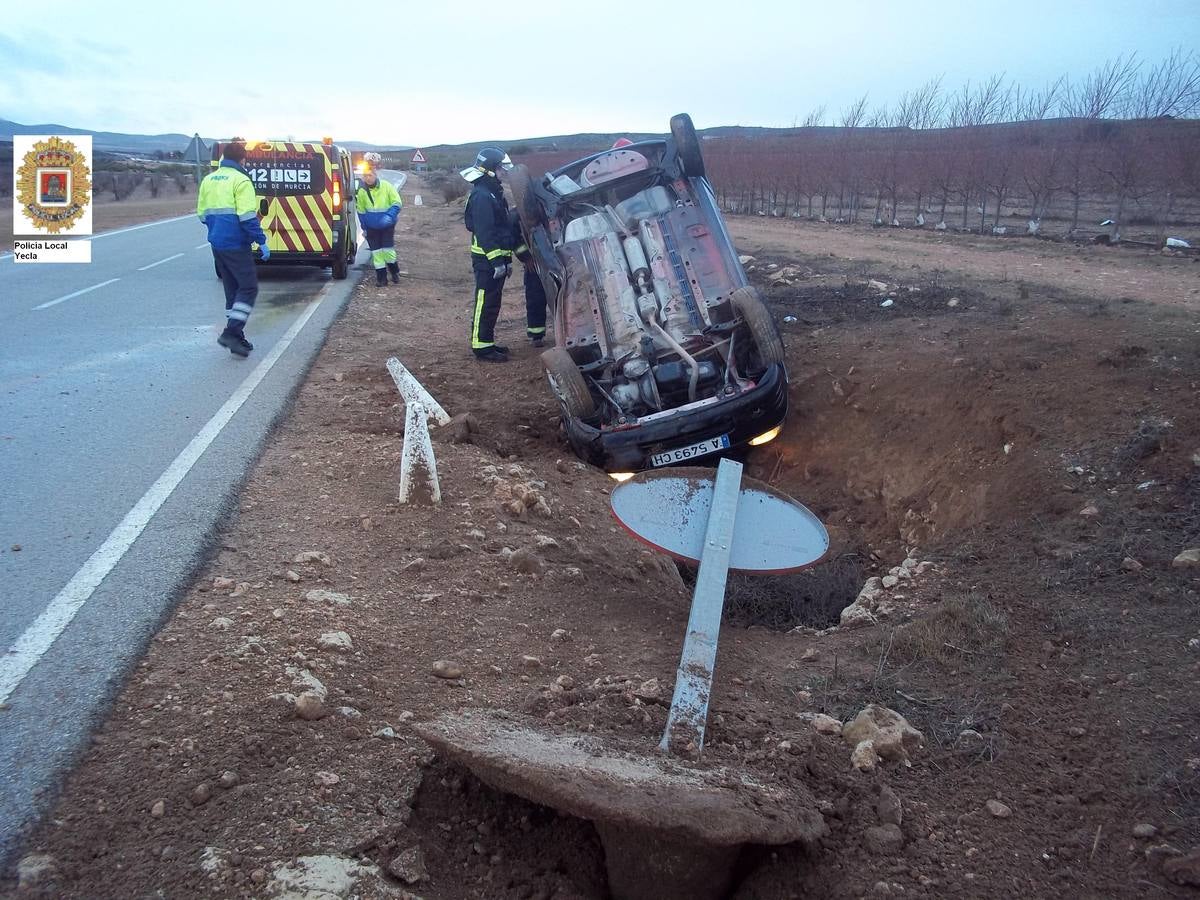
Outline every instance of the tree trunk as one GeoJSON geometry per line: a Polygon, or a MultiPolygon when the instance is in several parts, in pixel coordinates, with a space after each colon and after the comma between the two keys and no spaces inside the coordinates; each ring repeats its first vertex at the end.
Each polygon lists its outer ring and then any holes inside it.
{"type": "Polygon", "coordinates": [[[1120,190],[1118,198],[1118,204],[1116,213],[1113,224],[1110,231],[1110,243],[1115,244],[1121,242],[1121,228],[1123,217],[1123,213],[1127,198],[1125,190],[1120,190]]]}
{"type": "Polygon", "coordinates": [[[986,231],[986,212],[988,200],[986,192],[984,192],[981,197],[980,202],[980,234],[984,234],[986,231]]]}
{"type": "Polygon", "coordinates": [[[1081,192],[1073,192],[1073,212],[1071,226],[1069,232],[1071,235],[1077,230],[1080,212],[1081,198],[1081,192]]]}

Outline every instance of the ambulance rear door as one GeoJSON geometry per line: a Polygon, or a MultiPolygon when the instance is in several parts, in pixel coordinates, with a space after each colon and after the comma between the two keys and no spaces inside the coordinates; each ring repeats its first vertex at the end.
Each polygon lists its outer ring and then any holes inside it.
{"type": "Polygon", "coordinates": [[[332,162],[320,143],[272,142],[248,142],[244,166],[254,184],[257,195],[266,202],[260,221],[272,253],[316,255],[332,255],[334,247],[332,197],[332,162]]]}

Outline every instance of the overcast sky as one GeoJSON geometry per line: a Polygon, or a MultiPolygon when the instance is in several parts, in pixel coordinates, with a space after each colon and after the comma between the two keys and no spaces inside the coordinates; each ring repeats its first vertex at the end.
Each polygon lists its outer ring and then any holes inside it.
{"type": "Polygon", "coordinates": [[[1040,0],[861,2],[857,0],[621,3],[581,0],[378,2],[275,0],[116,4],[77,0],[55,7],[29,3],[9,3],[0,25],[0,117],[28,124],[48,122],[97,130],[139,133],[200,132],[207,137],[320,137],[422,145],[582,132],[665,131],[671,114],[689,111],[699,128],[727,124],[788,126],[814,108],[825,105],[831,116],[865,93],[879,106],[939,74],[949,88],[1001,72],[1026,85],[1040,85],[1063,73],[1082,75],[1106,59],[1130,52],[1153,62],[1177,47],[1200,47],[1200,5],[1192,0],[1040,0]]]}

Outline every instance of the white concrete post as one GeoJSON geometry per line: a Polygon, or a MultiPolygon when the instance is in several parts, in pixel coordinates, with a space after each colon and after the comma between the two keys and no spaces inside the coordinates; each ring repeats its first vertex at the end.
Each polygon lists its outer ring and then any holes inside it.
{"type": "Polygon", "coordinates": [[[426,413],[437,425],[442,426],[449,424],[450,417],[437,401],[432,397],[424,387],[395,357],[388,359],[386,365],[400,393],[408,405],[418,403],[425,407],[426,413]]]}
{"type": "Polygon", "coordinates": [[[431,439],[429,434],[427,414],[422,403],[409,402],[407,406],[401,464],[399,499],[400,503],[437,504],[441,502],[440,484],[431,439]]]}

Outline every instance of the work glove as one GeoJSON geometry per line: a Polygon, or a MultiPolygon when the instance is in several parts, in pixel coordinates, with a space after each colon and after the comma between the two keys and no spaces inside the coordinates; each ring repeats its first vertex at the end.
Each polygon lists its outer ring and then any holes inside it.
{"type": "Polygon", "coordinates": [[[261,260],[265,262],[270,258],[270,252],[269,248],[265,245],[260,245],[261,260]]]}
{"type": "Polygon", "coordinates": [[[493,275],[495,280],[501,280],[507,277],[511,272],[511,264],[500,264],[495,266],[493,275]]]}

